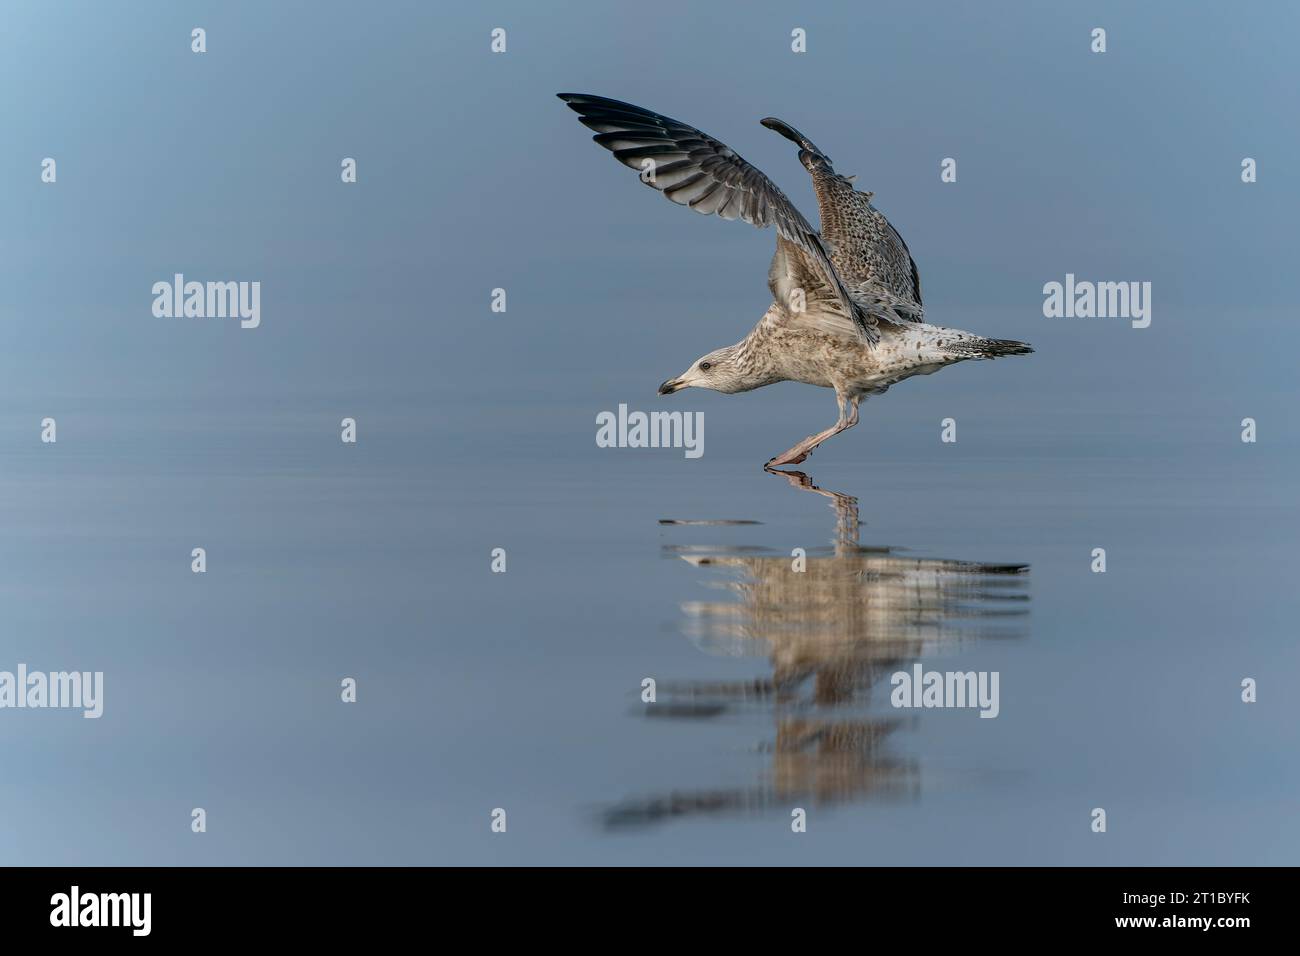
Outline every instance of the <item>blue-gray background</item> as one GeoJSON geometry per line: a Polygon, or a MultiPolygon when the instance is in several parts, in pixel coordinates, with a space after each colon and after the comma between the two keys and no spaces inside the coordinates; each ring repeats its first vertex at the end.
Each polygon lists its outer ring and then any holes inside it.
{"type": "Polygon", "coordinates": [[[0,37],[0,262],[0,668],[104,670],[104,718],[57,711],[0,711],[0,863],[1297,863],[1296,473],[1294,264],[1297,10],[1292,4],[637,4],[9,3],[0,37]],[[654,195],[590,141],[554,91],[595,91],[697,123],[764,169],[811,215],[812,193],[789,145],[755,122],[775,114],[806,130],[900,227],[921,267],[930,321],[1033,342],[1032,358],[965,365],[897,387],[805,466],[819,484],[861,498],[865,541],[942,557],[1031,564],[1032,633],[1025,641],[972,647],[939,666],[1001,671],[1002,717],[930,712],[894,744],[931,779],[918,800],[819,808],[799,838],[782,812],[700,817],[612,835],[593,822],[601,807],[637,795],[752,785],[765,774],[771,719],[753,715],[702,723],[645,720],[634,696],[642,677],[745,679],[768,671],[763,658],[707,658],[681,634],[681,603],[705,596],[697,571],[662,554],[665,543],[814,546],[831,536],[831,512],[756,466],[834,417],[830,393],[789,383],[740,397],[652,392],[704,351],[737,340],[764,309],[772,233],[691,215],[654,195]],[[595,447],[594,415],[618,405],[705,411],[706,455],[595,447]],[[262,281],[262,325],[152,317],[150,285],[172,276],[262,281]],[[1043,318],[1041,286],[1065,276],[1153,283],[1153,324],[1043,318]],[[660,517],[762,520],[748,529],[660,529],[660,517]],[[359,703],[339,703],[342,676],[359,679],[359,703]],[[939,420],[958,418],[959,443],[939,443],[939,420]],[[488,573],[492,547],[508,549],[509,573],[488,573]],[[358,445],[338,441],[343,416],[359,420],[358,445]],[[1259,680],[1260,703],[1239,703],[1244,676],[1259,680]],[[488,813],[506,807],[509,833],[489,834],[488,813]],[[1091,548],[1107,548],[1109,572],[1088,573],[1091,548]],[[43,417],[58,419],[58,445],[38,441],[43,417]],[[359,183],[339,182],[342,157],[358,159],[359,183]],[[1111,814],[1104,837],[1087,827],[1095,805],[1111,814]],[[1238,440],[1244,416],[1259,420],[1258,444],[1238,440]],[[508,53],[489,53],[491,28],[508,30],[508,53]],[[940,183],[939,160],[957,158],[958,183],[940,183]],[[1092,27],[1108,29],[1108,53],[1089,52],[1092,27]],[[1259,183],[1240,182],[1242,157],[1258,159],[1259,183]],[[207,809],[208,833],[190,833],[190,808],[207,809]],[[189,552],[205,546],[210,570],[191,574],[189,552]],[[508,289],[508,312],[488,311],[492,288],[508,289]],[[808,53],[789,52],[792,28],[808,30],[808,53]],[[208,53],[190,53],[192,27],[207,29],[208,53]],[[57,185],[38,178],[45,156],[58,160],[57,185]]]}

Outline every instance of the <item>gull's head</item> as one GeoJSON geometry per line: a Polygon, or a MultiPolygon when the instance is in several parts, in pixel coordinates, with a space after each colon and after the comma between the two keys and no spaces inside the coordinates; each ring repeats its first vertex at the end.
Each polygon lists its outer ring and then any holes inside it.
{"type": "Polygon", "coordinates": [[[706,388],[725,393],[730,393],[745,390],[744,377],[736,359],[735,346],[716,350],[703,356],[691,365],[682,375],[666,381],[659,386],[658,395],[667,395],[689,387],[706,388]]]}

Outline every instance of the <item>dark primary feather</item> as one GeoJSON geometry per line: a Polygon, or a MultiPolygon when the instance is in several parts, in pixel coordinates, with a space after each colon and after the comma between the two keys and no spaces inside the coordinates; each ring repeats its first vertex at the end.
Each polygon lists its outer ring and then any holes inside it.
{"type": "Polygon", "coordinates": [[[783,136],[799,145],[805,150],[824,160],[829,164],[830,158],[813,144],[810,139],[788,124],[776,117],[767,117],[760,121],[761,125],[777,132],[783,136]]]}
{"type": "Polygon", "coordinates": [[[760,228],[772,225],[814,262],[833,292],[836,302],[872,345],[879,339],[875,318],[852,295],[841,279],[820,236],[772,180],[720,141],[682,122],[621,101],[592,95],[563,93],[556,95],[578,114],[582,123],[595,132],[594,141],[612,152],[621,163],[639,171],[645,158],[654,160],[654,179],[645,183],[679,204],[703,214],[716,214],[725,219],[740,219],[760,228]]]}

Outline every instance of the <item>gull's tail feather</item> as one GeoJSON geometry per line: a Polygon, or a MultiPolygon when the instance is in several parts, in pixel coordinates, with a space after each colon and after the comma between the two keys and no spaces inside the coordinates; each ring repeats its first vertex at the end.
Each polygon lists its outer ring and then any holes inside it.
{"type": "Polygon", "coordinates": [[[947,353],[965,358],[989,359],[1012,355],[1022,355],[1034,353],[1034,349],[1027,343],[1014,340],[985,338],[977,336],[966,338],[957,338],[945,344],[942,349],[947,353]]]}

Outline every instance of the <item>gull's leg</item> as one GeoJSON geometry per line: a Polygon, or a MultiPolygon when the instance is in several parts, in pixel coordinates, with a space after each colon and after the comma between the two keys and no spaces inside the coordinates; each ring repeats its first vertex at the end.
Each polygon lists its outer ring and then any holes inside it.
{"type": "Polygon", "coordinates": [[[835,425],[815,435],[810,436],[780,455],[770,460],[767,466],[794,464],[802,462],[820,443],[857,424],[859,396],[851,396],[836,392],[840,413],[835,425]]]}
{"type": "Polygon", "coordinates": [[[810,452],[822,442],[845,429],[848,425],[842,422],[838,422],[834,426],[803,440],[785,452],[766,462],[768,466],[774,466],[798,464],[804,461],[810,452]]]}

